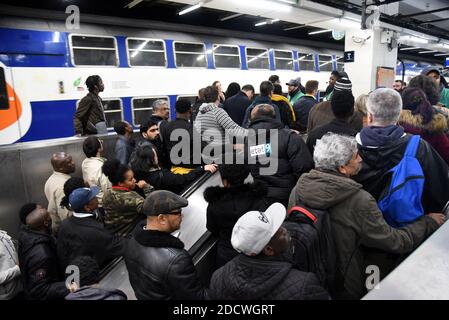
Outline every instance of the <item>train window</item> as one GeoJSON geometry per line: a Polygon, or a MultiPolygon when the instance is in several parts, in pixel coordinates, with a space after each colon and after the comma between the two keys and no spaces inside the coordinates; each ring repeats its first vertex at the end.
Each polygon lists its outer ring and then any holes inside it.
{"type": "Polygon", "coordinates": [[[213,48],[214,62],[216,68],[236,68],[241,69],[241,62],[240,57],[239,50],[238,46],[220,45],[214,44],[213,48]]]}
{"type": "Polygon", "coordinates": [[[87,36],[71,34],[69,37],[72,56],[72,63],[76,66],[89,66],[93,65],[104,66],[118,66],[118,57],[116,39],[113,37],[87,36]]]}
{"type": "Polygon", "coordinates": [[[196,101],[197,97],[196,95],[179,95],[178,97],[177,95],[177,100],[181,99],[185,99],[189,101],[192,106],[196,101]]]}
{"type": "Polygon", "coordinates": [[[313,53],[307,53],[309,54],[303,53],[298,53],[298,55],[299,69],[302,71],[315,71],[315,64],[314,57],[313,53]]]}
{"type": "Polygon", "coordinates": [[[128,57],[128,61],[130,66],[166,66],[165,43],[161,40],[144,39],[134,38],[127,38],[128,57]]]}
{"type": "Polygon", "coordinates": [[[246,48],[247,64],[249,69],[269,69],[269,63],[268,50],[266,49],[246,48]]]}
{"type": "Polygon", "coordinates": [[[111,98],[109,99],[103,99],[103,105],[105,117],[106,122],[108,129],[112,129],[115,123],[123,120],[123,112],[122,103],[121,99],[115,98],[111,98]]]}
{"type": "Polygon", "coordinates": [[[4,70],[3,68],[0,68],[0,110],[5,110],[9,109],[9,104],[7,92],[7,88],[4,70]]]}
{"type": "Polygon", "coordinates": [[[333,71],[333,63],[332,65],[333,60],[331,55],[321,55],[320,53],[319,58],[319,71],[333,71]]]}
{"type": "Polygon", "coordinates": [[[292,70],[294,69],[293,62],[293,56],[292,51],[278,50],[274,50],[275,63],[276,69],[283,70],[292,70]]]}
{"type": "Polygon", "coordinates": [[[344,71],[344,66],[343,57],[341,56],[336,56],[337,70],[338,71],[340,71],[338,72],[344,71]]]}
{"type": "Polygon", "coordinates": [[[207,67],[207,63],[205,51],[205,45],[200,43],[190,43],[178,42],[174,42],[175,55],[176,67],[192,67],[205,68],[207,67]]]}
{"type": "Polygon", "coordinates": [[[153,107],[152,109],[153,102],[159,99],[166,100],[169,106],[170,106],[169,100],[167,96],[163,97],[136,97],[131,99],[132,112],[133,120],[133,126],[139,126],[149,119],[153,112],[153,107]]]}

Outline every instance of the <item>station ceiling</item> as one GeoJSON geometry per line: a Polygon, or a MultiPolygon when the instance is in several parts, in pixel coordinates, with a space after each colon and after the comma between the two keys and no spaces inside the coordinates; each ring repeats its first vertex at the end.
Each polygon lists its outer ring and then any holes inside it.
{"type": "MultiPolygon", "coordinates": [[[[200,1],[188,0],[181,1],[155,0],[44,0],[39,1],[13,0],[0,0],[0,4],[14,6],[52,10],[65,12],[65,8],[71,4],[77,5],[82,13],[169,22],[174,23],[271,35],[291,38],[312,40],[327,43],[336,48],[344,49],[344,40],[335,41],[330,32],[309,35],[308,33],[321,30],[308,24],[286,22],[281,19],[275,23],[268,23],[257,27],[258,23],[270,20],[263,16],[243,14],[210,8],[204,6],[187,14],[181,15],[178,13],[190,5],[200,1]]],[[[399,5],[398,14],[392,14],[382,13],[381,21],[402,26],[441,38],[449,39],[449,0],[367,0],[368,4],[377,4],[383,7],[390,3],[389,6],[399,5]]],[[[363,0],[317,0],[313,2],[360,15],[363,0]]],[[[426,50],[417,48],[413,50],[399,50],[400,55],[410,58],[441,63],[445,60],[443,56],[435,57],[433,53],[418,53],[426,50]]],[[[294,3],[304,0],[276,0],[280,2],[294,3]]],[[[402,49],[406,49],[410,46],[402,46],[402,49]]],[[[207,3],[213,0],[202,0],[207,3]]]]}

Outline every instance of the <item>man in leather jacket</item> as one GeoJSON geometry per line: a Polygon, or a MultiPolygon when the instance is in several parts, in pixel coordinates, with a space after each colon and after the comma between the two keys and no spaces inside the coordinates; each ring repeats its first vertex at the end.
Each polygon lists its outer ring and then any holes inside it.
{"type": "Polygon", "coordinates": [[[198,300],[206,299],[206,290],[201,284],[190,255],[184,248],[183,242],[170,234],[179,229],[182,219],[182,208],[188,205],[187,200],[169,191],[159,190],[151,193],[144,202],[143,212],[147,216],[147,220],[137,225],[128,243],[125,252],[125,260],[129,275],[130,282],[137,298],[144,300],[169,300],[173,299],[198,300]]]}

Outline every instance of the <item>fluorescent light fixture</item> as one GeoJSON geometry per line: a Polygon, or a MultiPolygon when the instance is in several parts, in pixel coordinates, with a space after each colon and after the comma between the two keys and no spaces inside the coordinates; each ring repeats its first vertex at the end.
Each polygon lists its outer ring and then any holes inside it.
{"type": "Polygon", "coordinates": [[[419,43],[428,44],[429,42],[429,40],[414,36],[401,36],[399,39],[399,41],[409,41],[419,43]]]}
{"type": "Polygon", "coordinates": [[[179,12],[178,15],[183,15],[192,11],[196,10],[200,8],[202,4],[200,1],[198,4],[188,7],[185,9],[179,12]]]}
{"type": "Polygon", "coordinates": [[[271,20],[271,23],[274,23],[280,21],[280,19],[275,19],[271,20]]]}
{"type": "Polygon", "coordinates": [[[438,50],[429,50],[427,51],[422,51],[418,52],[419,54],[434,53],[438,52],[438,50]]]}
{"type": "Polygon", "coordinates": [[[310,35],[319,34],[323,33],[332,32],[332,30],[330,29],[326,29],[324,30],[320,30],[307,33],[310,35]]]}
{"type": "Polygon", "coordinates": [[[292,6],[285,4],[279,3],[279,1],[261,0],[232,0],[232,2],[237,3],[240,7],[244,6],[246,7],[250,7],[253,9],[259,9],[259,11],[262,7],[267,12],[271,11],[278,12],[290,12],[292,8],[292,6]]]}
{"type": "Polygon", "coordinates": [[[219,19],[217,20],[220,21],[222,21],[220,22],[228,20],[244,15],[243,13],[234,13],[236,14],[232,14],[219,19]]]}
{"type": "Polygon", "coordinates": [[[269,22],[266,21],[263,21],[255,24],[256,27],[260,26],[265,25],[269,22]]]}
{"type": "Polygon", "coordinates": [[[138,46],[140,47],[137,47],[136,51],[135,51],[131,54],[131,58],[132,56],[133,58],[138,54],[139,54],[144,47],[148,44],[149,40],[144,41],[141,45],[138,46]]]}
{"type": "Polygon", "coordinates": [[[449,56],[449,53],[438,53],[440,54],[436,54],[433,56],[449,56]]]}
{"type": "Polygon", "coordinates": [[[404,51],[413,50],[422,49],[419,47],[408,47],[406,48],[400,48],[400,51],[404,51]]]}

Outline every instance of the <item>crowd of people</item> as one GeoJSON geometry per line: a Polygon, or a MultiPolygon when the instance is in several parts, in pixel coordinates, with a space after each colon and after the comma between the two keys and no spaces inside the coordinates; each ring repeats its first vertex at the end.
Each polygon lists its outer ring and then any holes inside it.
{"type": "Polygon", "coordinates": [[[352,83],[347,73],[332,71],[323,101],[319,100],[318,81],[310,80],[303,87],[300,77],[287,82],[288,95],[284,95],[279,77],[274,75],[260,84],[259,96],[252,85],[233,82],[224,93],[219,80],[201,90],[194,105],[181,98],[175,104],[176,118],[170,121],[167,100],[157,100],[152,104],[153,114],[140,127],[139,139],[134,139],[132,126],[125,121],[117,121],[113,127],[118,136],[112,158],[105,159],[102,140],[95,135],[105,132],[105,120],[100,93],[105,89],[100,76],[91,76],[85,81],[90,93],[82,99],[74,116],[76,135],[87,135],[83,143],[84,160],[81,164],[82,178],[72,176],[76,167],[71,155],[61,151],[52,155],[50,161],[54,171],[43,186],[49,206],[32,203],[24,204],[18,214],[21,223],[17,246],[7,233],[0,230],[0,299],[124,300],[128,298],[120,289],[99,287],[100,270],[117,257],[124,257],[131,284],[137,299],[253,299],[360,299],[368,290],[365,284],[367,266],[377,266],[382,279],[446,220],[441,210],[449,200],[449,149],[448,126],[449,90],[438,69],[429,68],[408,83],[396,81],[393,88],[380,88],[355,98],[352,92],[352,83]],[[203,283],[184,244],[175,234],[182,224],[183,210],[189,201],[179,195],[188,185],[206,172],[213,173],[218,170],[222,185],[208,187],[203,194],[208,206],[206,227],[217,239],[215,269],[209,283],[203,283]],[[405,175],[416,172],[397,187],[398,169],[405,175]],[[195,152],[195,135],[199,136],[199,161],[195,152]],[[187,142],[174,133],[180,129],[187,134],[187,142]],[[76,269],[74,281],[67,281],[68,271],[76,269]],[[273,161],[277,164],[269,175],[265,172],[273,161]],[[222,162],[226,155],[232,162],[222,162]]]}

